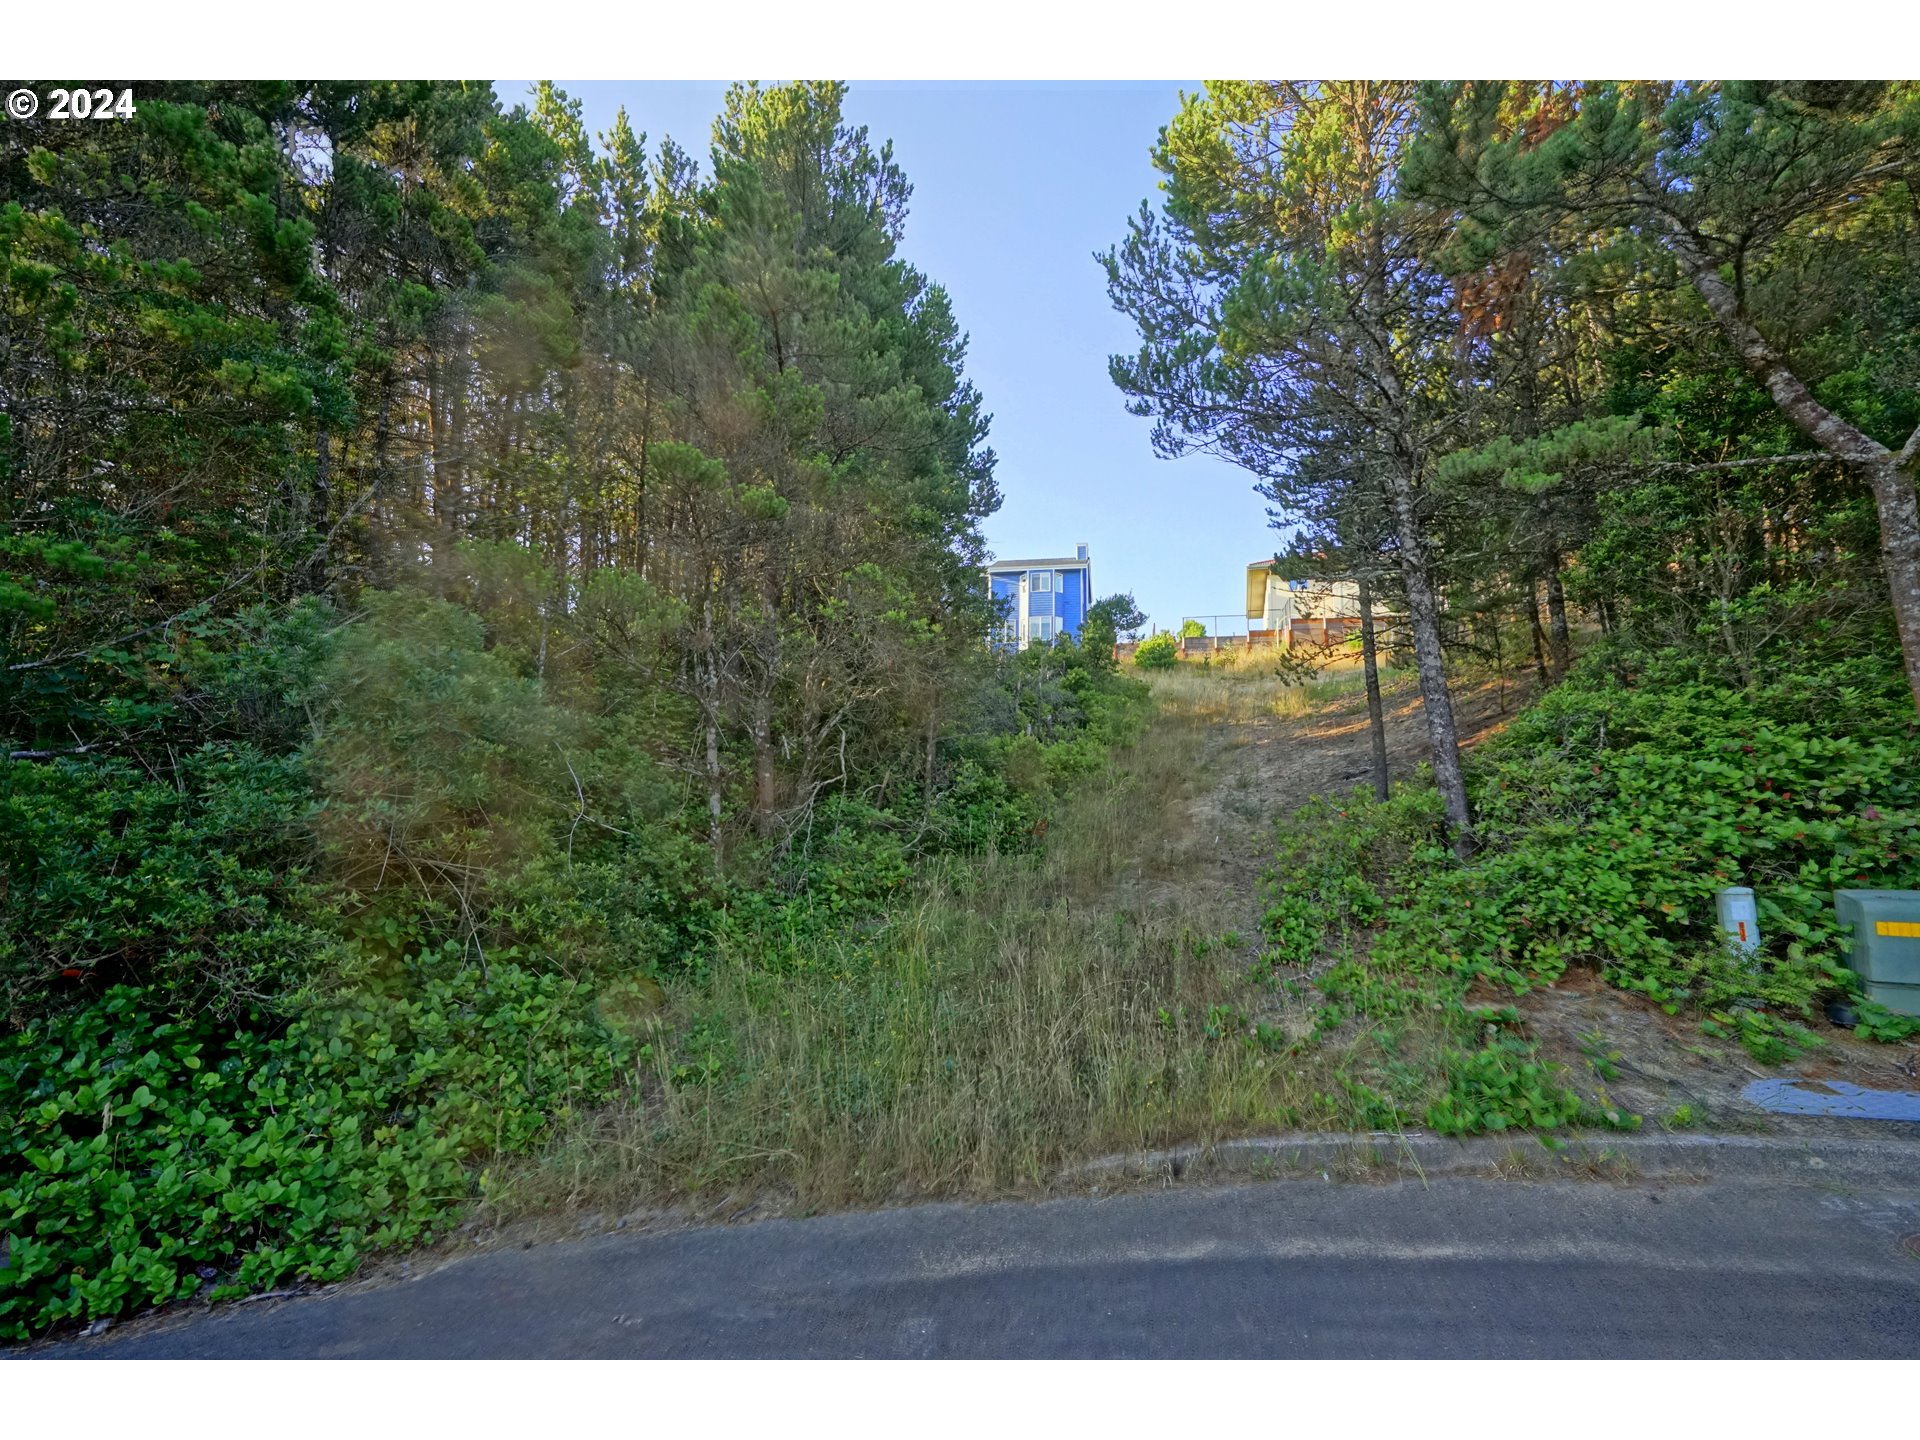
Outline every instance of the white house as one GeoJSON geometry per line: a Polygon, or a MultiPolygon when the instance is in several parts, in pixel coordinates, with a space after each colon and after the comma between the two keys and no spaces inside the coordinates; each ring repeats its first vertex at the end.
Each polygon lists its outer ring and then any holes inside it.
{"type": "MultiPolygon", "coordinates": [[[[1246,568],[1246,605],[1250,645],[1268,644],[1286,646],[1305,643],[1329,644],[1359,633],[1360,604],[1357,581],[1314,578],[1289,579],[1277,573],[1273,558],[1250,563],[1246,568]]],[[[1401,618],[1376,609],[1375,621],[1384,628],[1401,618]]]]}

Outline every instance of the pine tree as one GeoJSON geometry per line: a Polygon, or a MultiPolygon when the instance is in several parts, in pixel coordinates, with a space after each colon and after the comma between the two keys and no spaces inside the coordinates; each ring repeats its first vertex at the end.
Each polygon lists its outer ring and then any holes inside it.
{"type": "Polygon", "coordinates": [[[1912,343],[1913,270],[1893,257],[1911,255],[1916,236],[1910,181],[1920,130],[1920,87],[1911,82],[1693,82],[1678,85],[1598,84],[1562,89],[1493,84],[1428,86],[1424,96],[1426,134],[1410,163],[1412,185],[1462,214],[1467,242],[1489,255],[1524,248],[1545,230],[1578,222],[1590,234],[1625,231],[1668,261],[1671,277],[1691,288],[1725,346],[1805,440],[1865,481],[1877,509],[1882,565],[1916,706],[1920,706],[1920,510],[1912,477],[1920,459],[1920,368],[1912,343]],[[1843,300],[1862,284],[1871,302],[1856,311],[1843,300]]]}
{"type": "Polygon", "coordinates": [[[1154,159],[1169,178],[1162,222],[1144,206],[1123,246],[1104,257],[1114,304],[1134,318],[1144,341],[1138,356],[1114,358],[1111,371],[1137,413],[1156,416],[1155,444],[1166,452],[1212,447],[1254,470],[1288,518],[1316,519],[1335,508],[1312,458],[1337,451],[1353,462],[1344,482],[1382,502],[1407,603],[1436,777],[1458,851],[1471,847],[1471,825],[1442,646],[1442,612],[1432,552],[1431,474],[1458,421],[1450,353],[1457,327],[1423,216],[1396,193],[1398,161],[1417,120],[1412,85],[1365,82],[1230,82],[1188,99],[1164,133],[1154,159]]]}

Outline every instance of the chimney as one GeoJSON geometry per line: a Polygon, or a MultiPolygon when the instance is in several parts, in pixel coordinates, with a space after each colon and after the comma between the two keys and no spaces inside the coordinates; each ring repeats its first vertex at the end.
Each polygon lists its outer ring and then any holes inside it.
{"type": "Polygon", "coordinates": [[[1076,557],[1078,560],[1085,561],[1089,558],[1088,553],[1089,548],[1087,543],[1081,541],[1076,548],[1076,557]]]}

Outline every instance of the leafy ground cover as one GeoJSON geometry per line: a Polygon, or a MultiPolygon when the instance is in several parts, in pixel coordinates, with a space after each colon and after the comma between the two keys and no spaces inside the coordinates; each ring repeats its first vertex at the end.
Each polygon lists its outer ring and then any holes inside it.
{"type": "Polygon", "coordinates": [[[1705,1036],[1736,1041],[1759,1062],[1780,1063],[1819,1043],[1811,1024],[1827,999],[1850,994],[1865,1038],[1900,1041],[1920,1026],[1859,998],[1834,918],[1831,891],[1843,887],[1910,888],[1920,881],[1920,745],[1897,673],[1861,662],[1784,674],[1749,691],[1711,682],[1666,655],[1622,680],[1613,668],[1592,663],[1540,698],[1475,755],[1471,776],[1480,825],[1478,853],[1462,863],[1442,840],[1438,797],[1425,783],[1402,783],[1384,805],[1363,791],[1311,801],[1284,825],[1264,927],[1276,977],[1315,976],[1318,1034],[1351,1047],[1360,1065],[1345,1087],[1361,1121],[1379,1125],[1425,1124],[1446,1134],[1591,1123],[1631,1129],[1639,1118],[1602,1100],[1582,1099],[1525,1033],[1515,1000],[1580,968],[1696,1023],[1705,1036]],[[1765,949],[1756,959],[1737,958],[1718,937],[1713,892],[1742,882],[1757,890],[1765,949]]]}
{"type": "MultiPolygon", "coordinates": [[[[975,716],[941,743],[937,788],[884,802],[870,792],[826,796],[791,842],[741,850],[731,873],[715,876],[692,816],[615,714],[528,668],[482,616],[433,596],[374,592],[350,627],[319,604],[239,622],[250,634],[188,661],[204,707],[251,710],[256,733],[293,709],[309,725],[302,743],[271,756],[247,740],[210,741],[162,777],[93,756],[9,763],[0,772],[0,847],[10,902],[0,923],[0,972],[20,1024],[0,1037],[0,1336],[206,1293],[219,1297],[341,1277],[371,1254],[429,1242],[457,1220],[503,1165],[653,1092],[694,1126],[657,1146],[658,1185],[696,1188],[752,1159],[732,1141],[785,1114],[821,1176],[866,1141],[821,1117],[885,1112],[903,1154],[941,1170],[973,1143],[953,1111],[913,1126],[896,1112],[910,1080],[976,1096],[979,1135],[997,1133],[1020,1085],[979,1030],[953,1051],[887,1050],[924,1027],[921,1007],[965,1007],[968,986],[992,988],[991,932],[975,922],[974,897],[1029,880],[1063,804],[1146,726],[1146,688],[1073,644],[1007,658],[976,676],[975,716]],[[790,1044],[816,1065],[797,1082],[784,1069],[790,1044]]],[[[1026,890],[1037,945],[1058,917],[1026,890]]]]}
{"type": "MultiPolygon", "coordinates": [[[[1893,693],[1843,667],[1743,695],[1650,669],[1633,686],[1594,666],[1524,707],[1503,679],[1462,687],[1482,848],[1463,864],[1444,842],[1435,795],[1416,769],[1422,726],[1409,679],[1388,678],[1392,799],[1341,790],[1367,752],[1355,675],[1293,685],[1257,667],[1187,667],[1153,678],[1154,709],[1120,679],[1052,741],[986,740],[956,769],[949,834],[999,837],[929,846],[887,815],[830,807],[799,871],[720,906],[692,963],[636,970],[496,947],[484,970],[469,956],[362,945],[360,968],[333,972],[292,1007],[182,1014],[132,985],[12,1041],[0,1079],[23,1122],[9,1140],[8,1210],[36,1223],[10,1243],[6,1320],[15,1333],[205,1292],[219,1296],[348,1274],[370,1254],[584,1212],[792,1213],[918,1198],[1046,1193],[1074,1162],[1102,1154],[1290,1129],[1560,1132],[1570,1127],[1634,1128],[1643,1118],[1608,1091],[1626,1061],[1603,1026],[1581,1031],[1574,1063],[1535,1034],[1529,1001],[1577,977],[1768,1061],[1815,1042],[1817,1007],[1847,986],[1822,886],[1915,883],[1913,738],[1893,693]],[[1714,944],[1711,889],[1736,874],[1760,889],[1770,948],[1759,967],[1741,966],[1714,944]],[[1818,720],[1842,700],[1852,720],[1841,734],[1818,720]]],[[[1866,1008],[1869,1031],[1892,1040],[1914,1027],[1866,1008]]],[[[1681,1105],[1647,1117],[1676,1128],[1709,1119],[1681,1105]]]]}

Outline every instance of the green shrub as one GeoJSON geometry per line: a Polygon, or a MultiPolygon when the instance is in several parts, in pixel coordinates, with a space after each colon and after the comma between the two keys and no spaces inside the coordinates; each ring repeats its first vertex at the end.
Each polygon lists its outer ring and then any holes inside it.
{"type": "Polygon", "coordinates": [[[315,818],[333,880],[364,904],[378,905],[389,898],[470,930],[490,900],[488,889],[551,849],[556,830],[578,807],[568,756],[589,749],[593,738],[583,715],[547,701],[537,681],[521,674],[512,649],[488,649],[482,619],[449,602],[404,591],[368,594],[367,616],[340,639],[325,675],[321,733],[313,748],[313,764],[324,801],[315,818]]]}
{"type": "Polygon", "coordinates": [[[897,817],[857,798],[835,793],[817,806],[809,826],[779,878],[790,892],[804,892],[813,906],[832,917],[855,918],[876,912],[903,891],[911,876],[913,853],[909,832],[897,817]]]}
{"type": "Polygon", "coordinates": [[[263,1013],[234,1029],[201,1012],[179,1013],[160,990],[116,986],[92,1003],[0,1040],[0,1110],[9,1121],[0,1149],[0,1227],[7,1245],[0,1271],[0,1334],[17,1340],[54,1322],[112,1315],[211,1289],[216,1298],[298,1280],[325,1281],[347,1273],[369,1252],[424,1241],[475,1191],[468,1164],[489,1154],[524,1151],[572,1108],[606,1098],[630,1045],[597,1022],[587,992],[567,980],[506,963],[481,971],[460,966],[391,994],[362,990],[315,1009],[278,1035],[263,1013]]]}
{"type": "Polygon", "coordinates": [[[1920,748],[1899,674],[1857,664],[1781,676],[1751,693],[1688,679],[1669,658],[1651,665],[1632,688],[1609,683],[1590,669],[1545,696],[1479,757],[1474,788],[1484,851],[1471,867],[1435,878],[1426,909],[1468,922],[1445,925],[1436,938],[1466,967],[1522,985],[1556,977],[1570,962],[1599,966],[1609,979],[1674,1009],[1685,1003],[1717,1009],[1743,998],[1804,1016],[1820,996],[1848,983],[1831,892],[1851,887],[1909,888],[1920,883],[1920,748]],[[1714,921],[1714,891],[1731,883],[1754,887],[1767,949],[1757,965],[1738,965],[1722,948],[1714,921]]]}
{"type": "MultiPolygon", "coordinates": [[[[1646,661],[1630,687],[1591,665],[1546,695],[1475,756],[1470,776],[1481,849],[1462,865],[1442,841],[1437,798],[1425,787],[1400,787],[1385,805],[1357,790],[1344,800],[1315,802],[1287,822],[1265,924],[1273,961],[1302,967],[1325,955],[1323,1031],[1358,1013],[1383,1018],[1436,1009],[1470,1034],[1464,991],[1478,977],[1522,992],[1582,964],[1678,1013],[1684,1007],[1764,1061],[1779,1061],[1815,1042],[1804,1021],[1823,997],[1854,986],[1831,905],[1834,888],[1920,886],[1920,745],[1897,668],[1862,661],[1782,676],[1750,692],[1711,684],[1666,655],[1646,661]],[[1713,892],[1735,882],[1755,887],[1767,949],[1756,961],[1736,960],[1716,931],[1713,892]]],[[[1476,1114],[1513,1115],[1463,1093],[1429,1120],[1442,1127],[1476,1114]]],[[[1889,1040],[1917,1030],[1876,1014],[1864,1033],[1889,1040]]],[[[1536,1076],[1518,1080],[1528,1116],[1549,1113],[1533,1100],[1536,1076]]]]}
{"type": "Polygon", "coordinates": [[[313,738],[327,664],[345,620],[324,597],[306,596],[286,605],[258,604],[232,615],[184,626],[173,651],[175,672],[181,684],[173,707],[212,737],[248,742],[267,754],[284,755],[297,752],[313,738]]]}
{"type": "Polygon", "coordinates": [[[1558,1080],[1558,1068],[1538,1058],[1532,1045],[1516,1036],[1502,1034],[1477,1049],[1447,1052],[1444,1067],[1446,1089],[1425,1111],[1426,1123],[1441,1134],[1461,1135],[1503,1131],[1512,1128],[1547,1130],[1582,1121],[1637,1129],[1639,1117],[1627,1117],[1616,1111],[1595,1112],[1558,1080]]]}
{"type": "MultiPolygon", "coordinates": [[[[652,634],[674,618],[642,585],[596,584],[582,608],[596,675],[534,661],[541,630],[537,574],[512,550],[474,547],[436,583],[455,600],[416,591],[365,594],[351,625],[314,600],[191,626],[175,655],[201,732],[216,738],[173,759],[171,774],[92,755],[0,769],[0,973],[12,1028],[0,1036],[0,1235],[0,1335],[18,1338],[62,1320],[104,1316],[210,1289],[218,1296],[347,1274],[365,1253],[429,1239],[474,1191],[485,1157],[525,1152],[568,1110],[610,1098],[628,1054],[651,1045],[661,972],[680,966],[697,982],[722,948],[751,961],[770,986],[797,969],[853,974],[885,949],[887,917],[918,871],[945,855],[1032,850],[1057,799],[1145,725],[1148,689],[1071,641],[984,666],[976,717],[940,747],[931,796],[918,763],[860,791],[828,790],[794,833],[741,842],[717,876],[696,794],[661,755],[684,743],[690,716],[674,698],[649,695],[652,634]]],[[[715,1019],[695,1023],[655,1058],[676,1084],[725,1084],[736,1068],[731,1039],[715,1019]]]]}
{"type": "Polygon", "coordinates": [[[942,848],[961,854],[1010,853],[1029,847],[1040,818],[1040,806],[1032,795],[1018,790],[1003,775],[972,759],[962,760],[947,788],[939,795],[934,812],[942,848]]]}
{"type": "Polygon", "coordinates": [[[1133,653],[1133,661],[1137,667],[1148,670],[1169,670],[1178,664],[1180,649],[1179,640],[1169,632],[1162,632],[1139,642],[1133,653]]]}
{"type": "Polygon", "coordinates": [[[180,756],[172,776],[157,777],[123,759],[93,756],[0,763],[0,1005],[13,1024],[116,982],[165,986],[187,1004],[224,1010],[258,1002],[303,978],[323,937],[310,922],[313,899],[304,818],[311,802],[304,769],[295,757],[268,757],[247,744],[216,743],[180,756]]]}

